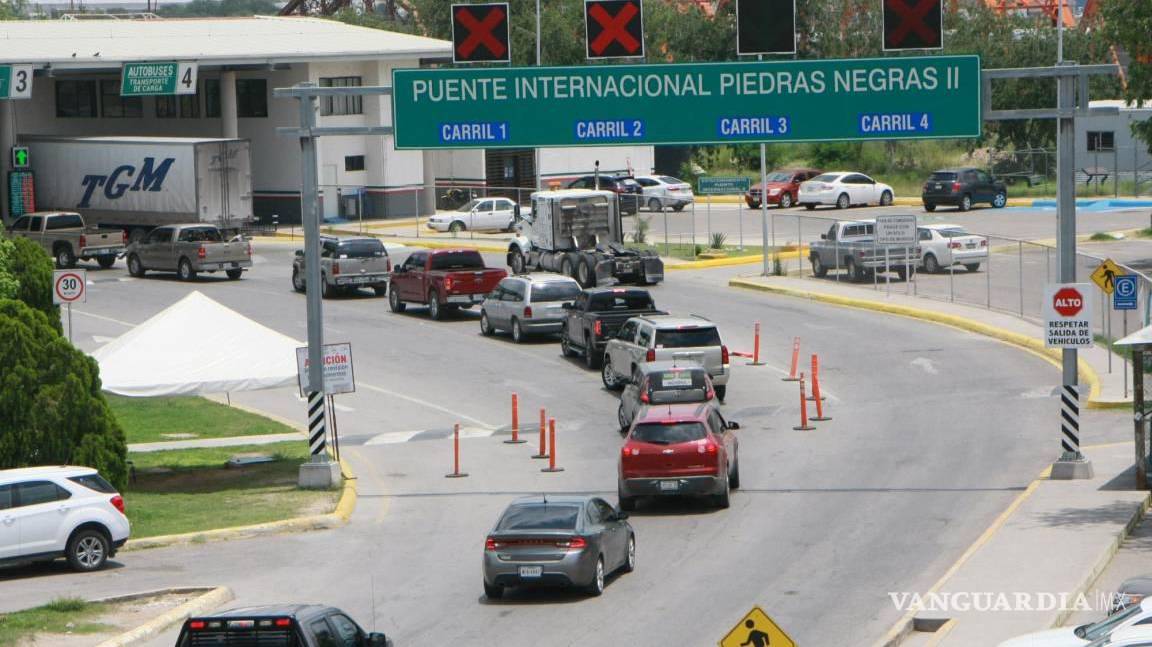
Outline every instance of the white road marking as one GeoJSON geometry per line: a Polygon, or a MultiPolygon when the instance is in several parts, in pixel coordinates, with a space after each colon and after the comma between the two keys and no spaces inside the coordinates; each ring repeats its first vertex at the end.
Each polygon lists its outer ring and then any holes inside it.
{"type": "Polygon", "coordinates": [[[1019,397],[1023,399],[1043,399],[1053,397],[1058,394],[1058,387],[1038,387],[1031,390],[1021,393],[1019,397]]]}
{"type": "Polygon", "coordinates": [[[117,338],[95,335],[93,335],[93,342],[100,344],[106,344],[112,342],[117,338]]]}
{"type": "MultiPolygon", "coordinates": [[[[365,446],[405,443],[410,441],[421,434],[431,431],[442,433],[447,430],[441,429],[437,430],[424,430],[383,433],[373,437],[364,443],[365,446]]],[[[495,434],[497,430],[491,428],[461,427],[460,434],[460,439],[486,438],[495,434]]],[[[450,431],[447,436],[428,439],[438,439],[451,438],[450,431]]]]}
{"type": "Polygon", "coordinates": [[[488,428],[494,427],[481,420],[428,401],[373,385],[361,383],[360,387],[404,400],[445,413],[456,418],[471,422],[481,427],[488,428]]]}
{"type": "Polygon", "coordinates": [[[927,374],[935,375],[939,373],[932,359],[920,357],[911,361],[911,365],[923,369],[927,374]]]}
{"type": "Polygon", "coordinates": [[[109,317],[79,310],[72,311],[76,314],[82,315],[118,324],[126,327],[133,328],[139,324],[127,322],[109,317]]]}
{"type": "Polygon", "coordinates": [[[343,412],[354,412],[355,408],[340,404],[334,404],[335,410],[343,412]]]}

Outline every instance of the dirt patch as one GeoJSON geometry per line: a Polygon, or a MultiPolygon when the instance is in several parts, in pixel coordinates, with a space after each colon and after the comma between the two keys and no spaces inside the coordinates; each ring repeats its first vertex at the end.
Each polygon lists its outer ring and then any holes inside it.
{"type": "Polygon", "coordinates": [[[204,592],[160,595],[126,602],[108,604],[99,613],[87,616],[81,623],[104,625],[108,628],[96,632],[74,633],[40,633],[16,643],[15,647],[90,647],[129,631],[178,606],[194,599],[204,592]]]}
{"type": "Polygon", "coordinates": [[[298,477],[298,464],[286,461],[279,461],[271,463],[262,463],[236,467],[207,468],[140,473],[131,489],[159,493],[190,493],[238,489],[256,484],[260,486],[290,485],[295,487],[298,477]]]}

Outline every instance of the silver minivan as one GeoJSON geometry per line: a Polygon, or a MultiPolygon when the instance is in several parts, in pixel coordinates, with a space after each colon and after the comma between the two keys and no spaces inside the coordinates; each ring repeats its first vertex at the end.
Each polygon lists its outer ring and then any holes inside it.
{"type": "Polygon", "coordinates": [[[573,278],[556,274],[542,273],[510,276],[503,279],[492,292],[487,295],[481,305],[480,325],[482,334],[491,335],[500,330],[509,330],[515,343],[520,343],[526,335],[559,333],[567,314],[562,305],[572,303],[581,292],[580,284],[573,278]]]}
{"type": "Polygon", "coordinates": [[[688,360],[704,366],[713,382],[717,399],[724,401],[730,370],[729,351],[722,341],[715,323],[698,316],[680,317],[669,315],[651,315],[629,319],[606,345],[602,370],[602,380],[607,388],[615,390],[622,388],[642,363],[666,360],[688,360]]]}

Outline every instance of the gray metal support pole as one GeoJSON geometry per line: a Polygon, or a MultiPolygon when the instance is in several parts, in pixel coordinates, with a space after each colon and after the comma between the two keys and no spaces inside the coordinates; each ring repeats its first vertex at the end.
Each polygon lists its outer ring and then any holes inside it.
{"type": "Polygon", "coordinates": [[[763,262],[762,275],[767,276],[771,274],[769,262],[769,253],[774,251],[774,244],[769,248],[769,232],[767,210],[766,173],[766,146],[762,143],[760,146],[760,170],[761,198],[762,232],[762,242],[763,262]]]}
{"type": "Polygon", "coordinates": [[[1146,407],[1144,401],[1144,377],[1142,368],[1144,364],[1143,358],[1145,353],[1144,346],[1138,345],[1133,347],[1133,395],[1135,411],[1134,420],[1134,441],[1136,477],[1137,487],[1143,490],[1148,488],[1147,471],[1147,457],[1145,443],[1145,425],[1149,424],[1144,415],[1146,407]]]}

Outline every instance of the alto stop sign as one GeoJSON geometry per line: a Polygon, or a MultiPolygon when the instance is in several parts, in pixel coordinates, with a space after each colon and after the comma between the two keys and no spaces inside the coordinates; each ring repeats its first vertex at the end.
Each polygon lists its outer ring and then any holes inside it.
{"type": "Polygon", "coordinates": [[[1080,313],[1084,305],[1084,297],[1078,289],[1069,287],[1065,287],[1053,293],[1053,309],[1063,317],[1072,317],[1080,313]]]}

